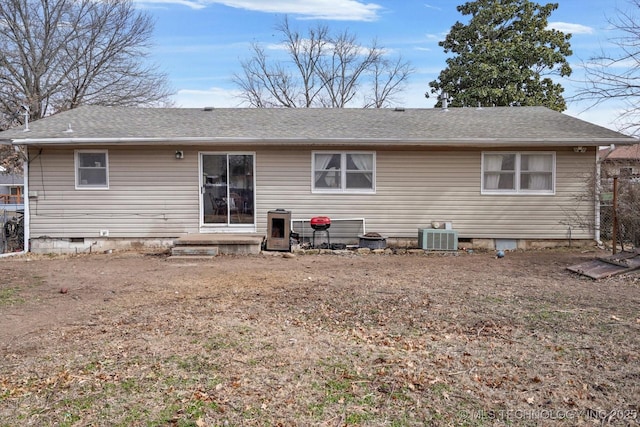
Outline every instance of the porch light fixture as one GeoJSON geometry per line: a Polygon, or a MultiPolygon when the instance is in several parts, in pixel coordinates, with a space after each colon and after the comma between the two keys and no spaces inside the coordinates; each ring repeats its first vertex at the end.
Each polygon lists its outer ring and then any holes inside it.
{"type": "Polygon", "coordinates": [[[184,152],[181,150],[177,150],[175,153],[175,158],[178,159],[183,159],[184,157],[184,152]]]}
{"type": "Polygon", "coordinates": [[[574,147],[573,150],[576,153],[585,153],[587,150],[587,148],[583,146],[576,146],[578,147],[574,147]]]}

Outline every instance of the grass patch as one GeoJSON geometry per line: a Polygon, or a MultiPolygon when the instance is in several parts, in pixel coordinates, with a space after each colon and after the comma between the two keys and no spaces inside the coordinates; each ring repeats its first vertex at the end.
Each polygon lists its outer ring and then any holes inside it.
{"type": "Polygon", "coordinates": [[[223,256],[194,268],[150,257],[95,255],[29,262],[4,261],[12,278],[0,287],[0,333],[3,353],[0,365],[0,426],[30,425],[196,426],[313,425],[384,426],[404,427],[420,425],[485,427],[494,425],[587,424],[599,421],[581,416],[587,408],[628,409],[628,422],[637,407],[639,342],[636,279],[613,278],[599,284],[565,274],[560,266],[575,263],[582,253],[539,252],[532,255],[517,252],[502,261],[479,253],[473,256],[326,256],[289,258],[268,256],[223,256]],[[43,290],[34,286],[39,282],[69,285],[79,297],[45,300],[43,290]],[[531,411],[524,420],[501,415],[543,408],[553,414],[574,410],[577,417],[565,420],[544,419],[545,412],[531,411]]]}
{"type": "Polygon", "coordinates": [[[19,288],[15,287],[0,289],[0,307],[5,306],[12,306],[24,303],[24,299],[19,295],[19,288]]]}
{"type": "Polygon", "coordinates": [[[572,319],[572,314],[568,312],[554,309],[544,306],[542,306],[535,309],[524,317],[528,322],[536,324],[538,323],[549,324],[554,324],[554,325],[567,322],[572,319]]]}

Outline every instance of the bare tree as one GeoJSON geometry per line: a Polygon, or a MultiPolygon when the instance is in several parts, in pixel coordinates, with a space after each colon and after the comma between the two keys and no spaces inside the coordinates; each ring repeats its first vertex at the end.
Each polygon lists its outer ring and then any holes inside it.
{"type": "Polygon", "coordinates": [[[23,106],[28,107],[29,119],[36,120],[50,114],[88,104],[113,105],[142,105],[151,106],[167,103],[170,95],[166,76],[144,60],[148,55],[154,23],[149,16],[136,10],[131,0],[1,0],[0,5],[0,110],[3,120],[0,124],[0,129],[23,121],[23,106]]]}
{"type": "Polygon", "coordinates": [[[640,135],[640,17],[638,13],[640,9],[640,0],[629,0],[630,11],[624,11],[619,9],[617,18],[609,21],[613,28],[621,32],[621,36],[611,41],[620,49],[604,51],[589,60],[585,67],[586,76],[584,87],[571,99],[575,101],[592,101],[591,107],[595,106],[608,101],[622,101],[627,107],[621,114],[619,119],[622,131],[631,135],[640,135]]]}
{"type": "Polygon", "coordinates": [[[370,100],[365,105],[365,107],[383,108],[386,105],[395,101],[395,97],[398,93],[403,88],[406,77],[411,71],[410,66],[399,57],[395,61],[384,59],[373,65],[374,80],[373,78],[374,85],[370,100]]]}
{"type": "Polygon", "coordinates": [[[278,107],[299,108],[322,107],[342,108],[354,104],[357,97],[361,97],[362,106],[382,108],[393,102],[393,97],[403,90],[408,77],[413,71],[409,63],[399,58],[394,61],[387,59],[385,50],[374,43],[369,47],[361,45],[353,34],[346,31],[334,36],[327,26],[321,25],[309,29],[306,38],[293,29],[286,18],[275,28],[283,37],[282,43],[290,61],[270,61],[263,47],[256,43],[252,45],[253,56],[247,60],[241,61],[242,73],[234,75],[234,81],[241,91],[241,98],[252,107],[278,107]]]}

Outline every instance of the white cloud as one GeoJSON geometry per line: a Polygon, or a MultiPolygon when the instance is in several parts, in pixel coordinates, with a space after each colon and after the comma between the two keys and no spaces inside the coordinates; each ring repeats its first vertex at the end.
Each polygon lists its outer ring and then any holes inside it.
{"type": "Polygon", "coordinates": [[[564,113],[571,116],[617,131],[621,130],[620,116],[624,113],[624,110],[617,106],[610,106],[600,105],[589,107],[589,103],[582,103],[580,104],[574,103],[569,105],[567,110],[564,113]]]}
{"type": "Polygon", "coordinates": [[[202,108],[206,107],[227,108],[237,107],[241,105],[240,92],[236,90],[218,87],[211,88],[202,90],[198,89],[181,89],[175,94],[173,98],[176,107],[183,108],[202,108]]]}
{"type": "Polygon", "coordinates": [[[574,71],[582,71],[589,68],[595,70],[606,69],[609,73],[623,75],[625,73],[611,71],[612,69],[631,70],[638,68],[638,62],[634,59],[623,59],[615,60],[615,54],[612,54],[610,58],[606,59],[590,58],[584,61],[572,63],[571,66],[574,71]]]}
{"type": "Polygon", "coordinates": [[[565,33],[576,34],[593,34],[594,32],[593,28],[579,24],[570,23],[562,22],[548,22],[548,27],[565,33]]]}
{"type": "Polygon", "coordinates": [[[431,9],[439,11],[442,11],[442,8],[425,3],[425,5],[424,3],[425,8],[431,9]]]}
{"type": "Polygon", "coordinates": [[[180,5],[188,7],[195,10],[204,9],[207,3],[200,0],[134,0],[135,3],[145,8],[149,8],[160,7],[163,5],[180,5]]]}
{"type": "MultiPolygon", "coordinates": [[[[275,51],[288,52],[289,48],[286,44],[282,43],[272,43],[265,46],[269,51],[275,51]]],[[[365,45],[359,45],[357,52],[358,54],[364,56],[368,55],[369,51],[369,47],[365,45]]],[[[335,44],[327,42],[323,47],[324,52],[329,52],[335,48],[335,44]]],[[[385,48],[378,48],[382,55],[389,55],[395,52],[393,49],[385,48]]],[[[310,48],[311,44],[310,39],[301,39],[300,44],[306,48],[310,48]]]]}
{"type": "Polygon", "coordinates": [[[229,7],[259,12],[297,15],[300,19],[320,19],[350,21],[377,21],[379,12],[384,8],[374,3],[364,3],[359,0],[233,0],[134,0],[143,6],[176,4],[185,6],[195,9],[202,9],[212,4],[221,4],[229,7]]]}

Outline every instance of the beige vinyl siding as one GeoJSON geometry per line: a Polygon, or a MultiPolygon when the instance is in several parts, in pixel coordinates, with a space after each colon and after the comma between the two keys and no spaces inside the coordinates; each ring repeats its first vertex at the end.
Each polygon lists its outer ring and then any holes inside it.
{"type": "MultiPolygon", "coordinates": [[[[577,203],[576,194],[588,190],[588,176],[594,174],[594,152],[579,154],[567,150],[556,152],[556,195],[481,195],[481,150],[465,151],[376,151],[376,194],[311,194],[311,150],[297,151],[258,152],[258,230],[265,230],[267,210],[278,208],[290,210],[294,219],[307,219],[314,216],[325,215],[335,219],[365,217],[367,231],[374,231],[392,237],[416,237],[418,228],[430,226],[432,221],[450,221],[461,237],[486,238],[563,239],[569,237],[568,219],[570,213],[578,212],[581,216],[592,219],[594,215],[594,202],[577,203]]],[[[593,230],[574,229],[570,232],[573,238],[593,238],[593,230]]]]}
{"type": "MultiPolygon", "coordinates": [[[[593,220],[594,204],[588,201],[577,203],[576,194],[591,190],[587,176],[594,174],[595,151],[579,154],[570,150],[556,151],[556,195],[481,195],[481,150],[437,150],[433,149],[398,151],[389,149],[376,151],[376,194],[312,193],[312,152],[323,148],[257,149],[246,148],[221,150],[216,147],[101,147],[109,150],[109,190],[75,190],[74,149],[50,147],[29,149],[29,190],[38,192],[38,199],[30,199],[31,237],[97,237],[100,230],[109,230],[109,237],[142,238],[174,237],[199,231],[199,175],[198,152],[255,151],[256,173],[256,231],[266,233],[268,211],[280,208],[292,211],[292,219],[306,219],[323,214],[332,218],[365,218],[367,231],[375,231],[390,237],[417,237],[418,228],[429,226],[432,221],[450,221],[461,237],[486,238],[565,239],[569,233],[565,223],[574,212],[593,220]],[[175,160],[175,149],[184,150],[184,160],[175,160]]],[[[593,239],[593,231],[574,228],[571,233],[573,238],[593,239]]]]}
{"type": "Polygon", "coordinates": [[[75,189],[74,149],[45,147],[41,152],[36,149],[30,149],[29,190],[38,192],[37,199],[30,199],[31,237],[98,237],[100,230],[109,230],[109,237],[174,237],[185,233],[198,231],[198,201],[199,193],[197,156],[195,151],[186,152],[183,160],[175,160],[175,149],[163,147],[155,148],[143,148],[108,147],[109,169],[109,190],[75,189]]]}

